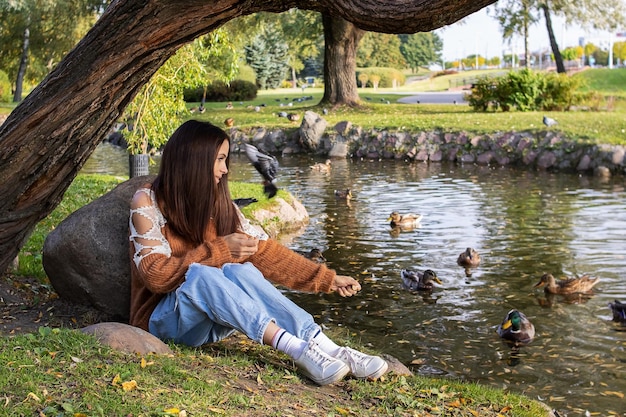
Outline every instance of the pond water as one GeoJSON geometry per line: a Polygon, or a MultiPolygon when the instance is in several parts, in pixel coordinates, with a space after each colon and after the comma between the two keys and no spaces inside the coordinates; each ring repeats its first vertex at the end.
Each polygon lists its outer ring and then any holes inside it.
{"type": "MultiPolygon", "coordinates": [[[[364,288],[359,295],[345,300],[336,295],[287,294],[328,327],[340,328],[364,345],[397,357],[415,373],[469,380],[526,394],[569,416],[600,415],[626,415],[626,328],[613,324],[608,303],[616,299],[626,300],[626,180],[620,176],[608,180],[565,173],[532,172],[510,168],[380,161],[334,160],[331,174],[315,172],[308,167],[318,161],[302,156],[278,158],[281,165],[279,185],[301,200],[310,215],[310,223],[301,233],[283,240],[292,249],[308,250],[314,247],[322,249],[329,265],[340,273],[358,278],[364,288]],[[546,271],[557,277],[590,274],[601,278],[592,296],[584,298],[547,297],[533,286],[546,271]],[[495,329],[512,307],[523,311],[534,324],[538,335],[532,343],[514,352],[498,338],[495,329]],[[443,282],[431,294],[418,294],[401,288],[400,269],[434,270],[443,282]],[[393,210],[423,214],[420,228],[394,234],[386,221],[393,210]],[[482,264],[468,275],[455,261],[466,247],[474,247],[482,256],[482,264]],[[351,188],[354,197],[350,203],[335,198],[333,190],[351,188]]],[[[126,153],[103,143],[82,171],[129,175],[126,153]]],[[[244,156],[232,155],[231,180],[261,181],[244,156]]]]}

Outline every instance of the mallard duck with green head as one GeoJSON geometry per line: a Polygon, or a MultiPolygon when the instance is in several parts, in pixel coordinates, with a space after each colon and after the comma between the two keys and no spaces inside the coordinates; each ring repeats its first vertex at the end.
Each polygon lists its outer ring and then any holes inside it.
{"type": "Polygon", "coordinates": [[[424,272],[402,269],[401,274],[402,281],[405,288],[414,291],[431,291],[434,287],[433,283],[442,284],[442,281],[437,276],[435,272],[429,269],[425,270],[424,272]]]}
{"type": "Polygon", "coordinates": [[[534,338],[535,334],[535,330],[534,326],[524,314],[518,310],[512,309],[507,314],[503,321],[498,327],[496,331],[499,336],[510,344],[516,347],[530,343],[534,338]]]}
{"type": "Polygon", "coordinates": [[[538,283],[533,286],[536,288],[544,286],[544,292],[552,294],[572,294],[579,293],[583,294],[591,292],[593,287],[599,282],[599,278],[586,275],[579,277],[575,277],[556,280],[552,274],[548,273],[543,275],[538,283]]]}
{"type": "Polygon", "coordinates": [[[405,214],[401,214],[397,211],[393,211],[387,220],[392,228],[398,227],[405,228],[414,228],[418,227],[421,220],[423,216],[421,214],[409,213],[405,214]]]}

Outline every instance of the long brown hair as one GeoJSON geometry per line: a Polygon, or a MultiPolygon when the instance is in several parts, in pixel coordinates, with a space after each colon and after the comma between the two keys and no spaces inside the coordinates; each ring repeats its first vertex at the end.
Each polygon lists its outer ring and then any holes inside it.
{"type": "MultiPolygon", "coordinates": [[[[224,141],[228,141],[230,148],[230,138],[223,130],[211,123],[189,120],[181,125],[171,136],[163,150],[159,172],[152,185],[158,203],[163,214],[175,232],[197,245],[204,241],[209,221],[214,219],[219,237],[235,232],[240,223],[231,199],[228,184],[228,175],[223,175],[218,184],[215,184],[214,167],[218,151],[224,141]]],[[[227,155],[226,165],[229,169],[230,160],[227,155]]]]}

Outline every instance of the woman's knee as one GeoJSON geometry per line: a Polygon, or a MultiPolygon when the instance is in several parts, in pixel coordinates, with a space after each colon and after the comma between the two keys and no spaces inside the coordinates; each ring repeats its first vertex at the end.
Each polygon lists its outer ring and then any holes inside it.
{"type": "Polygon", "coordinates": [[[222,269],[225,276],[232,281],[237,282],[248,282],[260,279],[266,280],[265,279],[262,274],[252,263],[247,262],[242,264],[232,263],[227,264],[223,265],[222,269]]]}
{"type": "Polygon", "coordinates": [[[219,268],[212,267],[199,264],[191,264],[189,267],[185,276],[185,280],[181,286],[176,291],[180,294],[180,293],[203,291],[211,286],[211,283],[215,283],[221,275],[223,279],[223,274],[219,268]]]}

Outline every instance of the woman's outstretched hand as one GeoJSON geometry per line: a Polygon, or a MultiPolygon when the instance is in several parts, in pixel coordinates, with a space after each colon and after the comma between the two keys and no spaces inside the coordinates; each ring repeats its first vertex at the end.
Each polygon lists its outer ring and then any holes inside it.
{"type": "Polygon", "coordinates": [[[259,240],[251,236],[247,235],[243,233],[232,233],[232,234],[224,236],[224,239],[230,251],[232,256],[236,258],[246,258],[255,254],[258,250],[258,246],[259,240]]]}
{"type": "Polygon", "coordinates": [[[331,286],[331,291],[337,292],[340,296],[345,297],[351,296],[355,294],[361,290],[361,286],[358,281],[353,278],[348,276],[336,275],[333,283],[331,286]]]}

